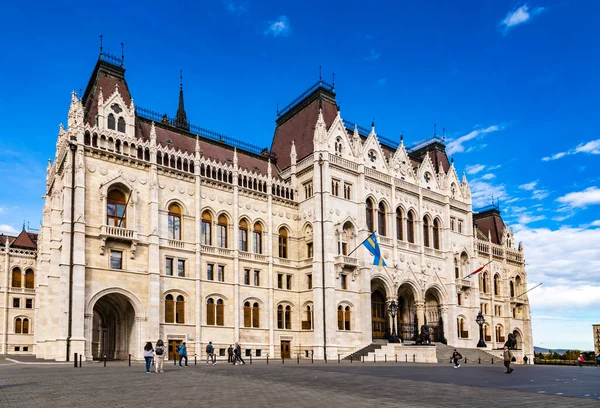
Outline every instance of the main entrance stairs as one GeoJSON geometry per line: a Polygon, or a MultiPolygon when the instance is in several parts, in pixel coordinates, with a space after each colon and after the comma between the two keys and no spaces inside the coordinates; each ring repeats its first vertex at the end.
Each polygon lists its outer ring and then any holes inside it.
{"type": "Polygon", "coordinates": [[[382,348],[382,346],[386,345],[388,341],[382,340],[374,340],[374,342],[354,352],[343,358],[346,360],[351,360],[358,361],[372,353],[382,348]]]}
{"type": "Polygon", "coordinates": [[[479,359],[481,359],[481,364],[492,364],[492,358],[493,360],[493,364],[503,364],[503,361],[496,355],[491,354],[480,349],[455,347],[439,343],[435,343],[436,347],[436,352],[438,363],[449,363],[454,350],[455,348],[463,357],[460,363],[465,363],[465,357],[466,359],[466,364],[479,364],[479,359]]]}

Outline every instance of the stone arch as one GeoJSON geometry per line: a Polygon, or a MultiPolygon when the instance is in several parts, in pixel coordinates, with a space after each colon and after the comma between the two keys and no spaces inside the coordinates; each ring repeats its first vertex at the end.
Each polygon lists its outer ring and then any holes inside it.
{"type": "Polygon", "coordinates": [[[523,337],[524,339],[522,332],[519,328],[514,328],[512,332],[515,336],[516,342],[515,349],[519,350],[523,349],[523,337]]]}
{"type": "Polygon", "coordinates": [[[229,300],[229,298],[222,294],[220,293],[214,292],[205,296],[204,300],[204,304],[209,298],[220,299],[221,299],[225,301],[229,300]]]}
{"type": "Polygon", "coordinates": [[[188,215],[189,215],[189,212],[186,205],[180,199],[176,198],[173,198],[166,201],[164,208],[165,211],[168,211],[170,205],[175,204],[176,204],[180,207],[181,207],[183,214],[188,215]]]}
{"type": "Polygon", "coordinates": [[[394,284],[391,280],[387,274],[376,268],[371,272],[371,292],[379,288],[382,292],[386,299],[392,297],[395,291],[394,288],[394,284]]]}
{"type": "Polygon", "coordinates": [[[89,299],[88,304],[86,310],[86,314],[93,314],[93,309],[99,299],[106,295],[114,293],[123,295],[129,300],[135,311],[136,317],[146,317],[143,305],[137,297],[131,292],[125,289],[117,287],[111,287],[99,291],[89,299]]]}

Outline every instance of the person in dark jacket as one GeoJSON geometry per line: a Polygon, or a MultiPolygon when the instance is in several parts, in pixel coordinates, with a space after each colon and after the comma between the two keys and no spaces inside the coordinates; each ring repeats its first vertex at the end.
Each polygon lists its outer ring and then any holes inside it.
{"type": "Polygon", "coordinates": [[[458,368],[460,367],[459,360],[463,358],[461,354],[455,349],[454,350],[451,359],[454,363],[454,368],[458,368]]]}
{"type": "Polygon", "coordinates": [[[233,363],[233,359],[234,353],[232,345],[230,345],[227,351],[228,353],[228,363],[233,363]]]}
{"type": "Polygon", "coordinates": [[[178,350],[177,350],[180,356],[179,361],[179,366],[182,367],[182,360],[185,359],[185,367],[188,367],[188,360],[187,351],[186,342],[183,342],[181,346],[178,347],[178,350]]]}
{"type": "Polygon", "coordinates": [[[234,352],[235,356],[234,361],[234,365],[238,365],[238,362],[242,364],[246,364],[245,363],[242,357],[242,351],[241,347],[238,342],[235,343],[234,352]]]}
{"type": "Polygon", "coordinates": [[[504,365],[506,368],[506,373],[510,374],[514,371],[510,366],[511,363],[513,359],[513,356],[511,352],[508,348],[509,347],[504,346],[503,358],[504,360],[504,365]]]}

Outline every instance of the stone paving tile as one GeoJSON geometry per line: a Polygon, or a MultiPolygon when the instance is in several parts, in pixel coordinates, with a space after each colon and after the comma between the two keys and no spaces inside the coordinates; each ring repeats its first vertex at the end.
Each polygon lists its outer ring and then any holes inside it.
{"type": "MultiPolygon", "coordinates": [[[[258,364],[239,366],[220,364],[213,366],[200,365],[183,368],[167,365],[163,374],[145,374],[141,363],[128,368],[126,364],[109,362],[105,369],[101,364],[87,364],[78,369],[56,365],[0,365],[0,407],[183,407],[195,406],[260,407],[284,406],[288,408],[325,406],[360,407],[480,407],[492,408],[509,406],[530,407],[600,407],[600,400],[588,398],[573,398],[494,388],[485,385],[485,378],[495,374],[478,367],[452,371],[440,366],[366,364],[359,366],[324,364],[258,364]],[[443,383],[444,378],[454,380],[464,376],[470,385],[443,383]],[[439,382],[402,378],[411,376],[420,378],[427,375],[439,382]]],[[[522,372],[524,377],[536,378],[538,371],[534,369],[522,372]]],[[[524,381],[515,377],[515,383],[524,381]]]]}

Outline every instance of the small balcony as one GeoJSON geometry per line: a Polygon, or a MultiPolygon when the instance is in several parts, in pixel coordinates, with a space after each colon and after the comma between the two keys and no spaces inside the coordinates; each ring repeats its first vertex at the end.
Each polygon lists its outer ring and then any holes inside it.
{"type": "Polygon", "coordinates": [[[470,279],[463,278],[460,278],[456,279],[456,284],[458,287],[470,289],[474,286],[473,283],[474,282],[470,279]]]}
{"type": "Polygon", "coordinates": [[[104,255],[105,252],[106,240],[109,239],[126,242],[130,243],[131,247],[131,258],[134,259],[138,241],[138,237],[137,230],[124,228],[108,225],[102,225],[100,234],[101,244],[101,255],[104,255]]]}
{"type": "Polygon", "coordinates": [[[358,267],[358,258],[343,255],[339,255],[334,258],[334,266],[337,267],[350,269],[354,269],[358,267]]]}

